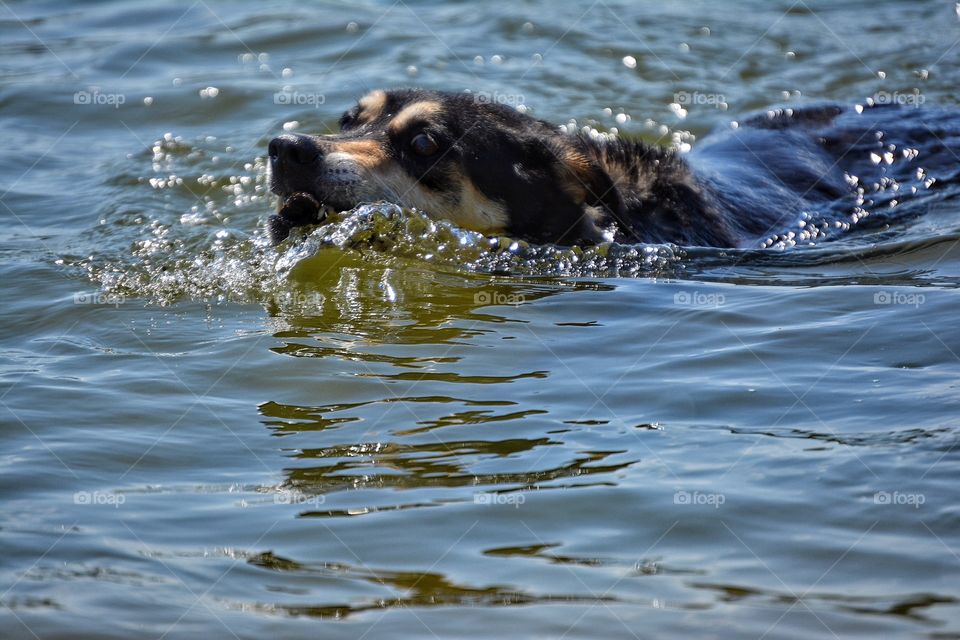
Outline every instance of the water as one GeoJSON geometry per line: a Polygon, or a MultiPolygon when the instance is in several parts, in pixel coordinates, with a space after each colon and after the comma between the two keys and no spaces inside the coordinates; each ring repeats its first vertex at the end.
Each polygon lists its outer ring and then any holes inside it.
{"type": "Polygon", "coordinates": [[[960,355],[957,327],[960,224],[955,188],[944,188],[857,231],[814,247],[727,251],[661,246],[568,250],[489,239],[388,206],[363,207],[273,250],[262,230],[273,204],[264,187],[265,143],[281,130],[324,131],[366,89],[407,84],[479,91],[524,104],[537,116],[694,148],[707,132],[761,108],[812,101],[862,102],[869,97],[955,108],[960,27],[952,2],[737,2],[468,3],[386,2],[263,5],[259,3],[12,3],[0,8],[0,107],[6,152],[0,160],[3,307],[0,472],[0,634],[5,638],[513,637],[944,638],[960,636],[960,516],[956,496],[960,355]],[[274,104],[285,85],[314,98],[308,104],[274,104]]]}

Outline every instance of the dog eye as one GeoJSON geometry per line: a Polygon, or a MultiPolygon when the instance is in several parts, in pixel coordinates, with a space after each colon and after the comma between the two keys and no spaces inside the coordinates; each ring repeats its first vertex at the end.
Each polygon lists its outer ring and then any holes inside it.
{"type": "Polygon", "coordinates": [[[416,154],[423,156],[429,156],[434,154],[438,150],[439,146],[431,137],[424,133],[420,133],[411,140],[411,147],[416,154]]]}

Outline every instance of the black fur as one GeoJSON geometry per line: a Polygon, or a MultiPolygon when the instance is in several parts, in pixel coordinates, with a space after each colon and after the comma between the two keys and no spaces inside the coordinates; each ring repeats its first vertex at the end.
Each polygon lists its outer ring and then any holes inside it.
{"type": "MultiPolygon", "coordinates": [[[[565,134],[552,124],[525,115],[510,107],[480,102],[471,94],[406,89],[387,92],[377,117],[364,121],[359,106],[349,110],[340,120],[342,133],[335,136],[282,136],[271,143],[272,189],[283,196],[304,190],[328,205],[347,209],[359,203],[316,188],[314,176],[324,169],[324,153],[340,143],[358,140],[378,140],[386,157],[395,161],[421,187],[434,194],[455,199],[466,181],[506,212],[505,233],[539,243],[590,244],[606,240],[722,247],[761,246],[765,240],[786,233],[812,212],[827,220],[846,219],[864,203],[859,186],[877,182],[894,170],[867,159],[886,131],[894,131],[909,119],[923,118],[921,109],[849,109],[832,106],[773,111],[743,122],[740,126],[707,138],[688,155],[633,140],[565,134]],[[393,117],[411,104],[423,101],[438,103],[442,109],[398,132],[389,126],[393,117]],[[440,148],[435,157],[423,158],[411,152],[410,139],[426,131],[440,148]],[[289,161],[285,162],[273,150],[285,145],[289,161]]],[[[909,143],[921,145],[919,124],[903,135],[909,143]]],[[[905,177],[917,169],[900,163],[896,167],[905,177]]],[[[443,210],[426,212],[443,218],[443,210]]],[[[292,227],[302,222],[287,219],[292,227]]]]}

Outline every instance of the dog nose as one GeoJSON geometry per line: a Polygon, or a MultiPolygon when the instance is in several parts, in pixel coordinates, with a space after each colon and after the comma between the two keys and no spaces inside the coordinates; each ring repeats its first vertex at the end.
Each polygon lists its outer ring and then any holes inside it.
{"type": "Polygon", "coordinates": [[[272,162],[276,162],[305,165],[314,162],[320,154],[320,148],[312,138],[308,136],[295,134],[284,134],[273,139],[269,144],[268,150],[272,162]]]}

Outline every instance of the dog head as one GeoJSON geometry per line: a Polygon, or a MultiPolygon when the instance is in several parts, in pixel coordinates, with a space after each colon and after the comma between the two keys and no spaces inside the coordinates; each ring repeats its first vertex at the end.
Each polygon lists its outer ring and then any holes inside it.
{"type": "Polygon", "coordinates": [[[341,117],[339,134],[313,136],[284,134],[270,141],[271,190],[283,199],[294,194],[309,194],[325,207],[343,211],[361,203],[383,200],[420,210],[437,219],[447,219],[462,227],[488,234],[504,233],[538,242],[593,243],[604,240],[623,207],[616,187],[580,138],[563,134],[554,125],[529,117],[508,106],[481,101],[476,95],[405,89],[370,92],[341,117]]]}

